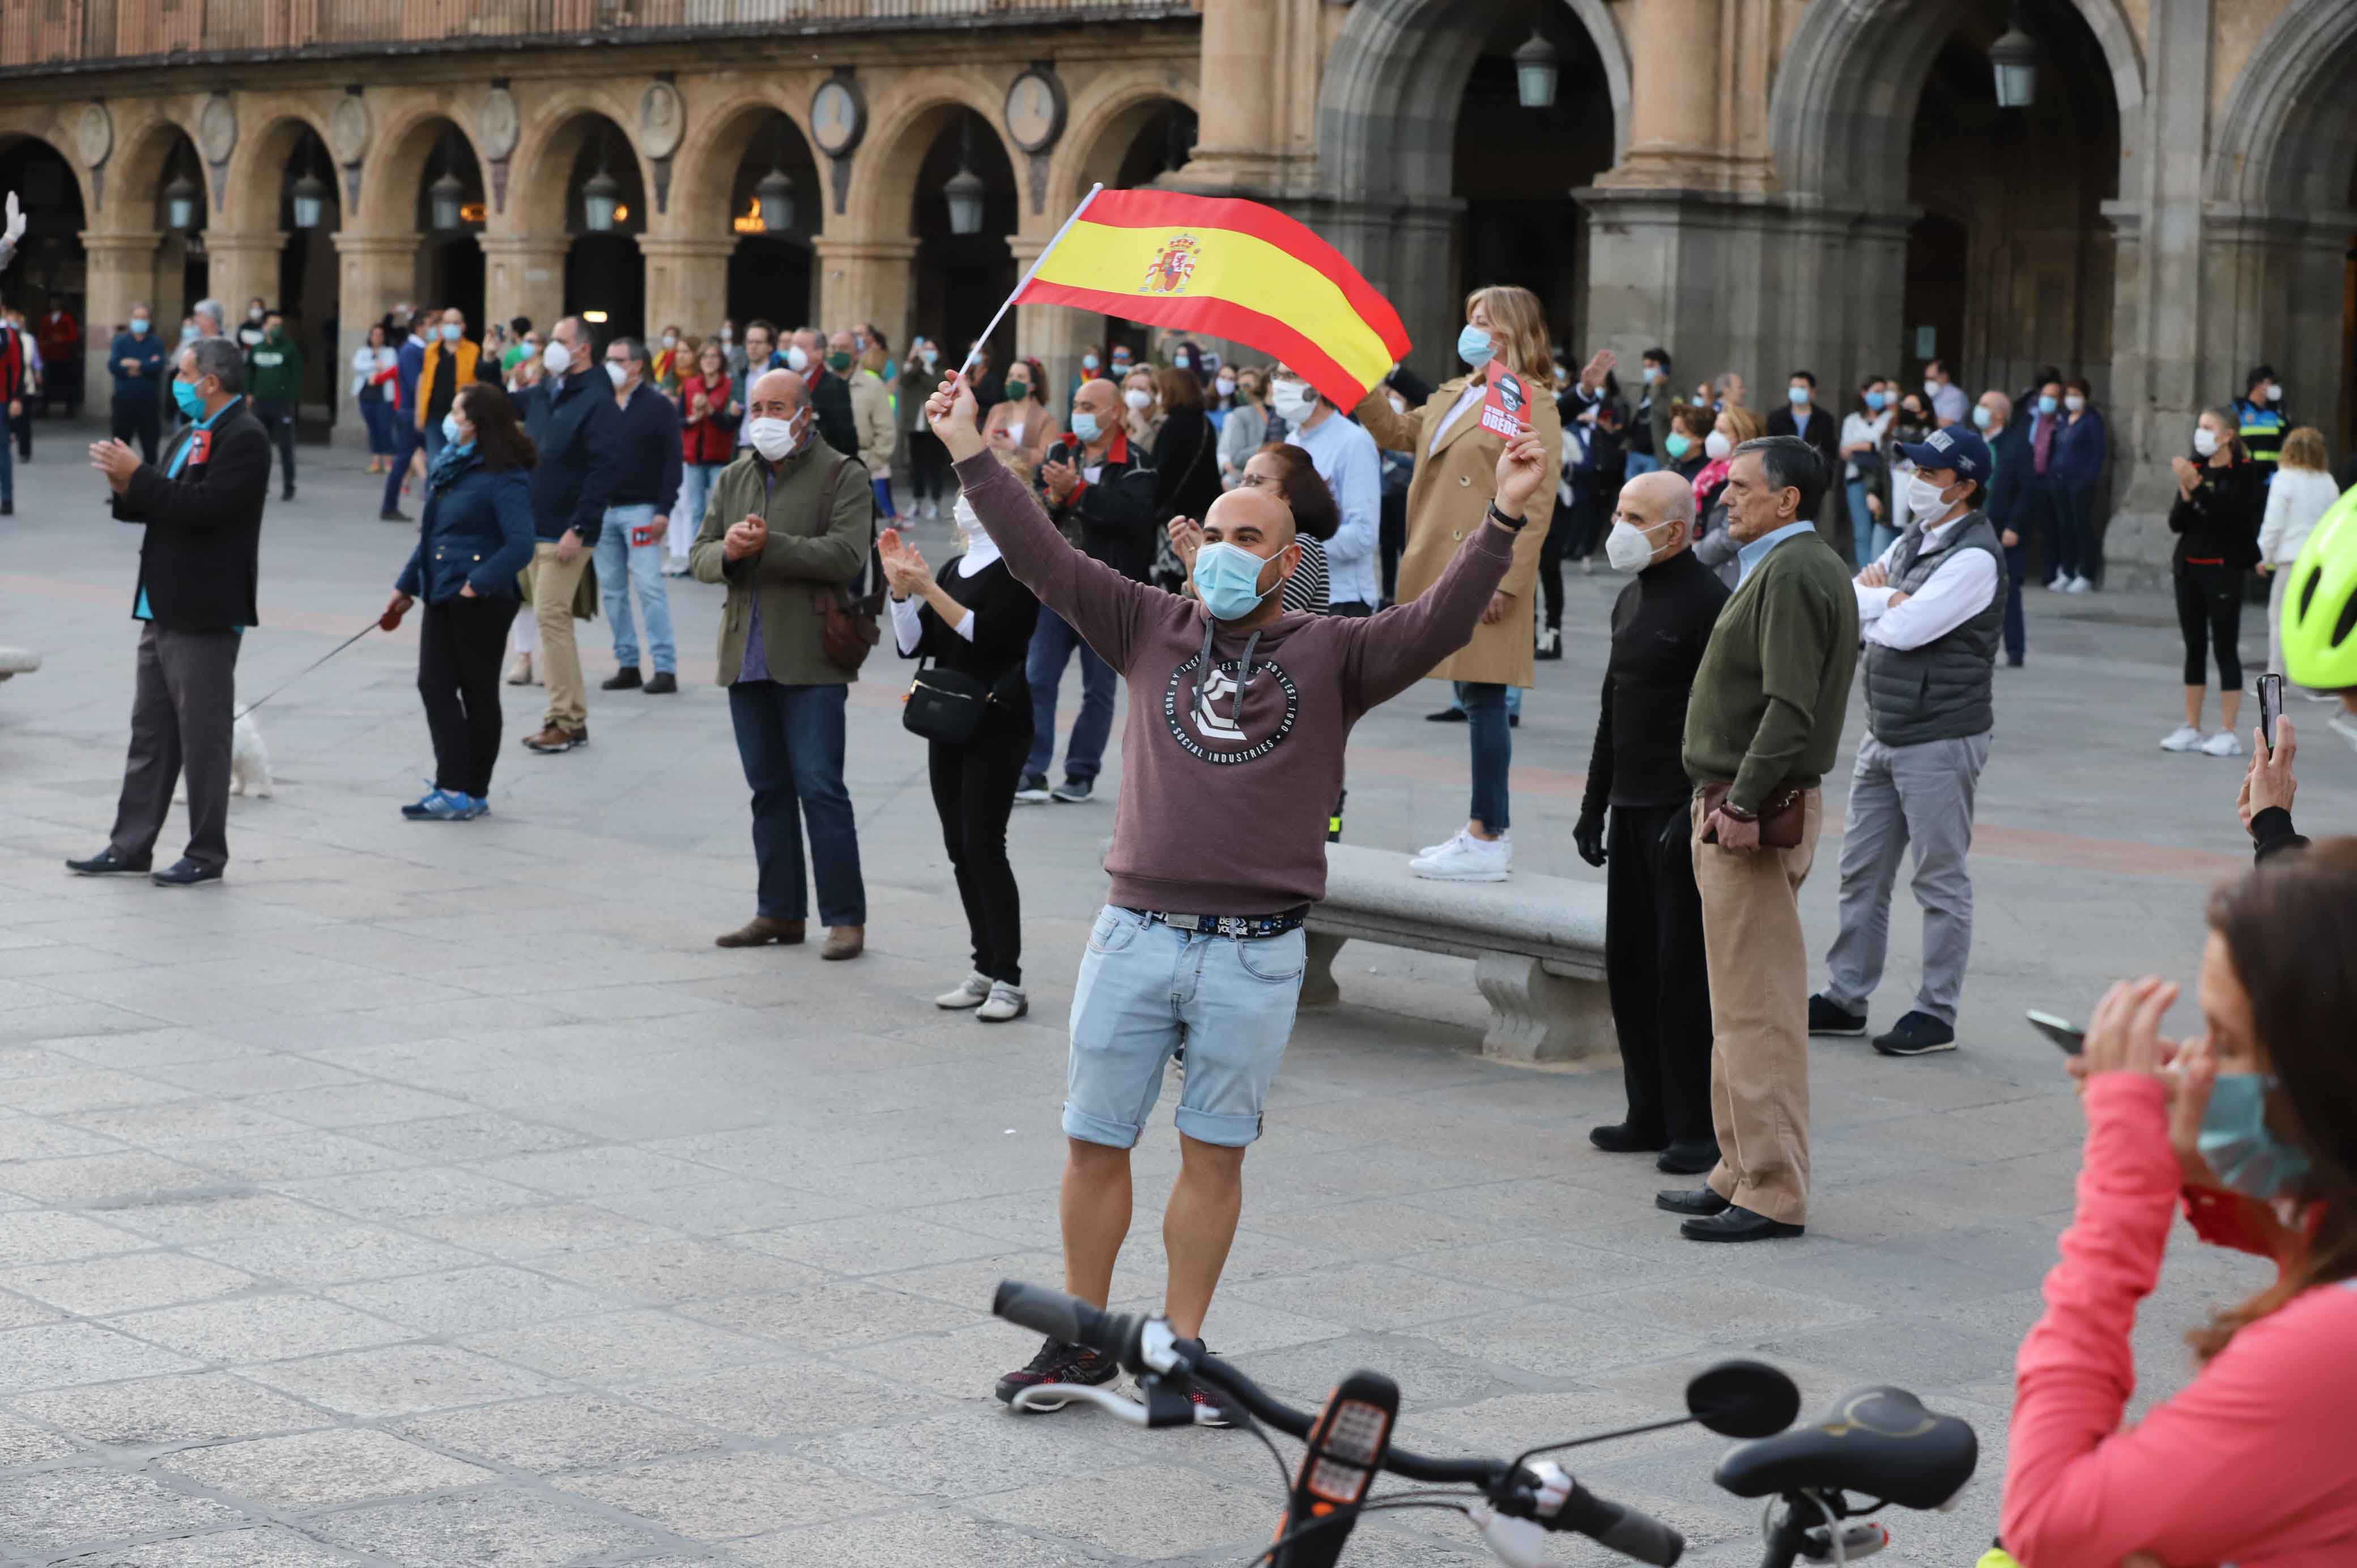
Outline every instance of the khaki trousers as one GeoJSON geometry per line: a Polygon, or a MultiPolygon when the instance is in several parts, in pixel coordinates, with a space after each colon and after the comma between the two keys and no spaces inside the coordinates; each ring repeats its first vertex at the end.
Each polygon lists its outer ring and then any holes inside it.
{"type": "Polygon", "coordinates": [[[586,728],[586,685],[576,644],[573,604],[576,589],[594,553],[586,544],[569,564],[558,562],[555,543],[543,541],[535,543],[533,576],[533,608],[541,645],[536,660],[547,692],[546,722],[573,731],[586,728]]]}
{"type": "Polygon", "coordinates": [[[1802,843],[1792,849],[1735,852],[1700,842],[1703,816],[1699,793],[1691,806],[1694,866],[1701,898],[1714,1037],[1710,1095],[1721,1160],[1708,1179],[1711,1188],[1731,1202],[1784,1223],[1805,1223],[1810,1171],[1807,1005],[1809,961],[1796,897],[1812,866],[1822,822],[1822,791],[1807,790],[1802,843]]]}

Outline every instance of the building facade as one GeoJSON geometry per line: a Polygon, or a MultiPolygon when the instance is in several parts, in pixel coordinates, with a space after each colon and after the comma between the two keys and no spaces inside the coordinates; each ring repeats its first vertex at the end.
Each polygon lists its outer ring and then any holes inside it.
{"type": "MultiPolygon", "coordinates": [[[[61,296],[90,324],[89,402],[103,405],[105,338],[139,298],[168,327],[198,295],[284,306],[320,351],[312,391],[323,418],[368,325],[398,300],[461,305],[474,320],[595,311],[609,331],[708,330],[725,316],[926,332],[963,349],[1090,185],[1161,184],[1269,201],[1311,222],[1399,306],[1423,369],[1445,371],[1465,288],[1493,280],[1534,287],[1567,349],[1672,348],[1684,385],[1731,368],[1765,393],[1804,367],[1839,401],[1868,372],[1913,380],[1935,355],[1969,388],[2020,389],[2043,364],[2090,378],[2115,432],[2107,559],[2134,572],[2165,557],[2166,458],[2186,447],[2196,412],[2238,394],[2252,364],[2275,365],[2292,413],[2347,453],[2357,435],[2357,5],[2349,0],[16,0],[0,7],[0,185],[23,191],[34,231],[4,291],[31,312],[61,296]],[[2024,107],[1998,107],[1988,50],[2016,22],[2036,45],[2036,92],[2024,107]],[[1516,72],[1535,33],[1553,59],[1553,102],[1525,108],[1516,72]]],[[[1053,388],[1115,324],[1046,307],[1020,310],[1000,343],[1047,361],[1053,388]]]]}

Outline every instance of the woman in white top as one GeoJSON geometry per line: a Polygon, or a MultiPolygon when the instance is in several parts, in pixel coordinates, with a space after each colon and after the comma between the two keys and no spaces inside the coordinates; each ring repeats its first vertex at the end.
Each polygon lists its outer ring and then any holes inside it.
{"type": "Polygon", "coordinates": [[[1887,520],[1888,504],[1883,498],[1887,476],[1886,442],[1894,415],[1888,378],[1869,375],[1860,383],[1857,405],[1846,415],[1839,435],[1839,452],[1844,461],[1844,486],[1848,503],[1855,556],[1861,571],[1877,559],[1897,535],[1887,520]]]}
{"type": "MultiPolygon", "coordinates": [[[[2312,425],[2293,429],[2282,447],[2277,470],[2269,484],[2259,541],[2261,558],[2256,570],[2271,578],[2268,619],[2270,644],[2269,670],[2280,672],[2285,670],[2280,616],[2289,575],[2281,569],[2292,566],[2321,516],[2338,499],[2340,491],[2329,472],[2329,454],[2322,434],[2312,425]]],[[[2308,693],[2311,700],[2332,701],[2329,694],[2308,693]]]]}
{"type": "Polygon", "coordinates": [[[1222,385],[1232,379],[1235,389],[1232,397],[1224,397],[1226,416],[1222,423],[1216,455],[1219,460],[1223,489],[1235,489],[1241,482],[1245,466],[1265,443],[1268,422],[1265,403],[1267,393],[1265,371],[1256,367],[1239,367],[1231,372],[1223,369],[1218,380],[1222,385]]]}
{"type": "Polygon", "coordinates": [[[398,448],[394,439],[394,385],[398,371],[397,351],[386,343],[386,329],[381,321],[371,325],[365,344],[355,351],[351,363],[352,378],[350,396],[359,404],[367,430],[371,459],[367,472],[383,473],[398,448]]]}
{"type": "Polygon", "coordinates": [[[1006,398],[992,406],[985,420],[984,434],[991,449],[1009,448],[1022,455],[1031,471],[1038,468],[1059,435],[1045,405],[1044,371],[1037,359],[1018,358],[1009,367],[1005,377],[1006,398]]]}

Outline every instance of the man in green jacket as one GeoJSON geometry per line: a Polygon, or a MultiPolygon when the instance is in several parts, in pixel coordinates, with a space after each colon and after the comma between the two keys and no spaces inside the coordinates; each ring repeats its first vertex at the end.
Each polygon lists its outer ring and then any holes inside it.
{"type": "Polygon", "coordinates": [[[249,392],[253,411],[277,446],[281,461],[282,499],[291,501],[295,496],[296,418],[302,394],[303,361],[299,348],[286,331],[282,315],[272,311],[264,317],[261,340],[250,350],[249,392]]]}
{"type": "Polygon", "coordinates": [[[1701,896],[1714,1035],[1711,1100],[1721,1159],[1705,1188],[1661,1193],[1658,1207],[1684,1217],[1680,1233],[1695,1240],[1746,1241],[1800,1236],[1804,1230],[1809,1182],[1808,958],[1796,897],[1811,865],[1822,820],[1821,781],[1835,760],[1859,644],[1859,612],[1847,565],[1813,523],[1830,480],[1823,458],[1799,436],[1780,435],[1737,446],[1723,495],[1742,574],[1715,626],[1689,695],[1682,761],[1698,792],[1693,808],[1695,871],[1701,896]],[[1793,789],[1801,790],[1799,843],[1787,849],[1763,846],[1761,818],[1793,789]],[[1725,786],[1725,798],[1706,813],[1704,794],[1725,786]]]}
{"type": "Polygon", "coordinates": [[[723,948],[802,943],[807,903],[802,832],[807,822],[820,918],[830,929],[823,958],[853,959],[863,950],[866,908],[854,813],[844,781],[847,685],[856,675],[827,660],[823,641],[823,603],[860,574],[872,542],[872,496],[866,467],[814,437],[814,418],[802,376],[781,369],[759,375],[747,395],[749,448],[716,478],[690,560],[696,579],[727,585],[717,652],[718,682],[728,690],[733,726],[752,800],[758,874],[757,917],[716,940],[723,948]]]}

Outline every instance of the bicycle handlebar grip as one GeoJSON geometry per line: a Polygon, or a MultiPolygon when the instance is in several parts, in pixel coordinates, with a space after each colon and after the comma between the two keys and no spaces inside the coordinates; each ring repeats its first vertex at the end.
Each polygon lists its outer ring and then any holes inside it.
{"type": "Polygon", "coordinates": [[[1102,1322],[1103,1314],[1089,1304],[1061,1291],[1010,1280],[1002,1281],[994,1295],[993,1311],[996,1316],[1068,1345],[1087,1344],[1092,1330],[1102,1322]]]}
{"type": "Polygon", "coordinates": [[[1558,1516],[1562,1528],[1571,1529],[1621,1554],[1660,1568],[1670,1568],[1678,1562],[1686,1544],[1682,1535],[1670,1526],[1640,1510],[1605,1500],[1576,1485],[1558,1516]]]}

